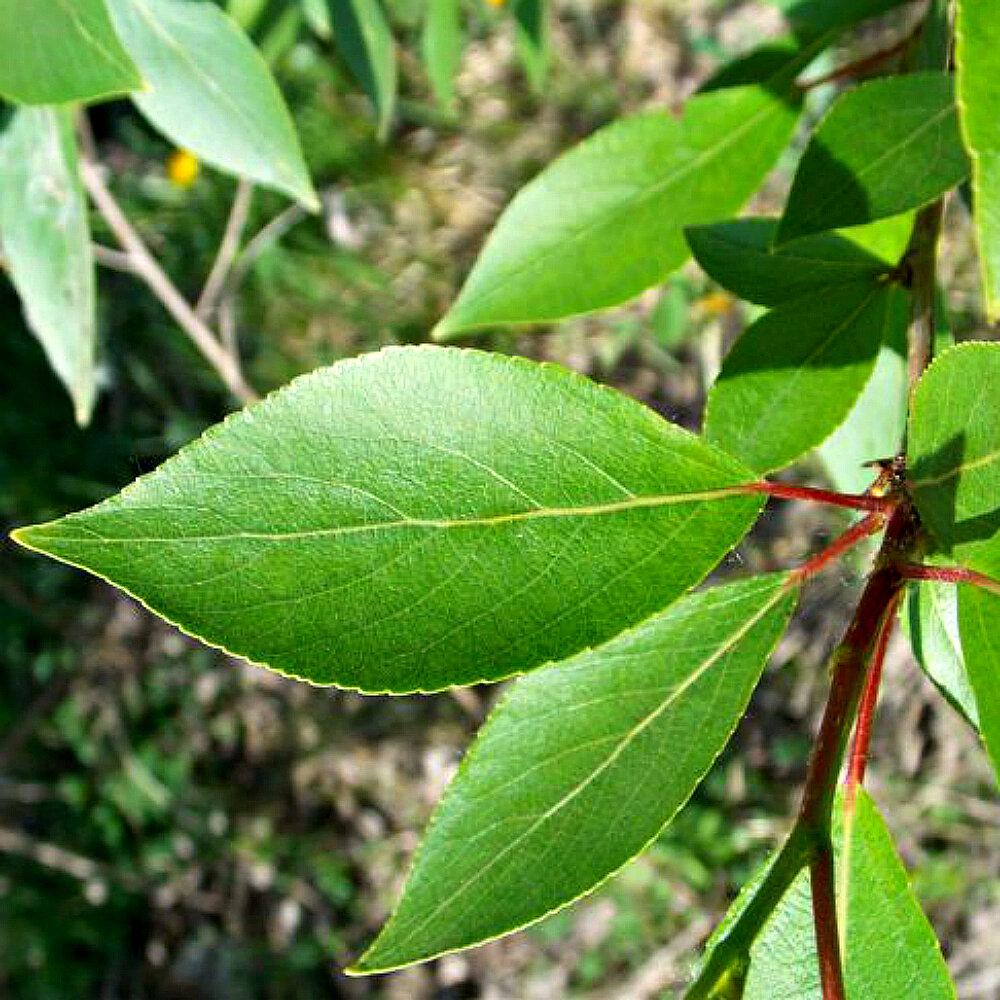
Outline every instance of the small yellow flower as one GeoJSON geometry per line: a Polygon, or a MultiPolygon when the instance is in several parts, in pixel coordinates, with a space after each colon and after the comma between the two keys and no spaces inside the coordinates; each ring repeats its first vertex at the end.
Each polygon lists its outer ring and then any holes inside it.
{"type": "Polygon", "coordinates": [[[175,149],[166,161],[166,171],[168,179],[176,186],[185,189],[189,188],[194,184],[199,172],[199,161],[192,153],[183,149],[175,149]]]}
{"type": "Polygon", "coordinates": [[[493,6],[498,8],[504,5],[508,0],[487,0],[488,3],[493,6]]]}
{"type": "Polygon", "coordinates": [[[724,316],[731,312],[735,305],[735,300],[728,292],[717,290],[708,293],[698,300],[697,307],[702,315],[716,317],[724,316]]]}

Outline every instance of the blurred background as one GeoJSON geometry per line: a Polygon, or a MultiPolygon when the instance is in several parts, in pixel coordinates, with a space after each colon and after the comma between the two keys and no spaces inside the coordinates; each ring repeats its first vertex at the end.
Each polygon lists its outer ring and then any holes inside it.
{"type": "MultiPolygon", "coordinates": [[[[825,657],[845,625],[865,564],[841,566],[812,584],[733,742],[686,809],[646,853],[596,893],[528,930],[485,947],[388,976],[353,981],[341,973],[386,917],[428,814],[498,692],[488,687],[430,697],[374,698],[301,685],[202,647],[94,578],[16,549],[6,531],[97,502],[156,464],[224,415],[230,405],[214,374],[135,277],[108,267],[98,274],[103,393],[90,428],[76,429],[68,400],[27,329],[9,281],[0,276],[0,868],[0,997],[16,1000],[222,998],[432,1000],[643,1000],[674,995],[735,891],[788,829],[827,684],[825,657]]],[[[434,102],[418,54],[423,0],[389,2],[400,62],[401,94],[394,125],[380,142],[372,109],[331,45],[306,26],[298,0],[230,3],[264,52],[294,115],[324,211],[311,217],[270,191],[254,190],[242,254],[224,302],[253,386],[264,392],[318,366],[389,344],[421,342],[452,299],[498,213],[513,193],[560,151],[621,114],[680,103],[722,62],[782,32],[778,6],[761,0],[551,0],[546,71],[524,59],[516,23],[502,5],[467,0],[467,36],[451,114],[434,102]]],[[[869,783],[895,835],[964,998],[999,998],[1000,809],[985,758],[971,732],[914,667],[904,639],[896,637],[884,682],[869,783]]],[[[641,399],[675,422],[697,430],[704,394],[728,345],[753,314],[689,265],[630,306],[548,328],[479,336],[480,347],[559,361],[641,399]]],[[[184,160],[122,101],[91,108],[91,129],[114,192],[169,274],[193,300],[213,262],[236,182],[184,160]]],[[[845,526],[821,512],[787,504],[772,507],[722,574],[788,567],[845,526]]],[[[941,267],[957,339],[976,333],[978,292],[967,217],[958,202],[949,208],[941,267]]],[[[878,48],[889,21],[872,21],[833,52],[831,66],[878,48]]],[[[791,156],[775,172],[753,209],[777,212],[795,163],[791,156]]],[[[823,483],[821,466],[806,462],[794,470],[797,481],[823,483]]],[[[809,95],[813,123],[833,92],[821,87],[809,95]]],[[[94,217],[96,240],[115,242],[94,217]]]]}

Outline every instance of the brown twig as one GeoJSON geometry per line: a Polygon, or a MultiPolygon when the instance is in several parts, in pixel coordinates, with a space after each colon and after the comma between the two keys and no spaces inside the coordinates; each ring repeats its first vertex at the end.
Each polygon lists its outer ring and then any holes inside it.
{"type": "Polygon", "coordinates": [[[904,261],[908,274],[911,297],[911,314],[908,332],[908,374],[911,393],[932,359],[936,323],[935,288],[936,253],[943,209],[943,197],[918,211],[904,261]]]}
{"type": "Polygon", "coordinates": [[[834,69],[818,77],[797,84],[798,91],[807,91],[826,84],[848,79],[853,80],[862,77],[891,59],[902,54],[913,40],[916,32],[912,32],[905,37],[892,45],[834,69]]]}
{"type": "Polygon", "coordinates": [[[241,178],[238,182],[230,211],[218,251],[208,276],[194,308],[195,314],[204,321],[208,321],[216,310],[219,298],[223,290],[238,252],[249,214],[253,193],[253,184],[249,181],[241,178]]]}
{"type": "Polygon", "coordinates": [[[88,193],[128,257],[133,271],[151,290],[217,373],[235,398],[244,405],[257,399],[257,395],[247,383],[235,358],[224,349],[213,333],[180,293],[155,259],[114,198],[104,181],[101,170],[96,163],[82,156],[79,163],[81,179],[88,193]]]}

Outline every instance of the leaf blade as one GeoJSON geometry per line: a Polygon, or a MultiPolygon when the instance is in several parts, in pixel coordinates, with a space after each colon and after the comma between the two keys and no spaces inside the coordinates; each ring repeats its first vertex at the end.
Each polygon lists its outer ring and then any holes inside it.
{"type": "Polygon", "coordinates": [[[475,944],[523,926],[593,889],[647,845],[682,806],[733,732],[768,657],[787,624],[795,600],[786,574],[781,574],[710,589],[687,597],[662,614],[600,648],[520,679],[480,734],[432,820],[396,914],[353,970],[357,973],[381,972],[475,944]],[[574,870],[570,848],[560,870],[553,874],[549,851],[554,843],[565,849],[568,838],[589,848],[574,870]],[[657,782],[657,794],[642,796],[640,775],[657,782]]]}
{"type": "Polygon", "coordinates": [[[116,28],[149,83],[150,90],[133,95],[133,101],[152,126],[176,144],[222,170],[283,192],[312,210],[318,208],[318,200],[310,182],[293,122],[265,61],[238,25],[218,7],[207,3],[181,3],[176,0],[108,0],[116,28]]]}
{"type": "Polygon", "coordinates": [[[400,347],[318,371],[228,421],[111,500],[78,514],[16,533],[17,541],[110,579],[195,636],[312,683],[400,693],[495,679],[561,659],[604,640],[670,603],[701,578],[749,526],[761,505],[760,497],[730,494],[749,474],[740,464],[628,399],[559,368],[457,349],[400,347]],[[668,548],[686,558],[662,559],[668,548]]]}

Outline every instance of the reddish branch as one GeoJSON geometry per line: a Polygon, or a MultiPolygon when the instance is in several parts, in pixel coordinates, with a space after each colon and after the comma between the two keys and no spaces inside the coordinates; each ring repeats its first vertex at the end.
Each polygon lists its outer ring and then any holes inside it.
{"type": "Polygon", "coordinates": [[[830,563],[844,554],[864,539],[877,533],[884,527],[886,519],[882,513],[871,513],[859,521],[841,535],[822,551],[792,571],[791,578],[794,583],[803,582],[822,570],[830,563]]]}
{"type": "Polygon", "coordinates": [[[939,567],[916,564],[906,564],[900,567],[904,577],[909,580],[917,580],[953,583],[965,583],[985,589],[1000,596],[1000,582],[984,574],[962,567],[939,567]]]}
{"type": "Polygon", "coordinates": [[[831,844],[828,838],[817,850],[810,864],[810,871],[814,924],[821,976],[823,1000],[843,1000],[845,993],[836,908],[833,855],[831,844]]]}
{"type": "Polygon", "coordinates": [[[746,484],[741,489],[748,493],[759,493],[782,499],[811,501],[845,508],[872,512],[891,513],[898,503],[894,498],[867,494],[847,494],[813,487],[776,483],[762,480],[746,484]]]}

